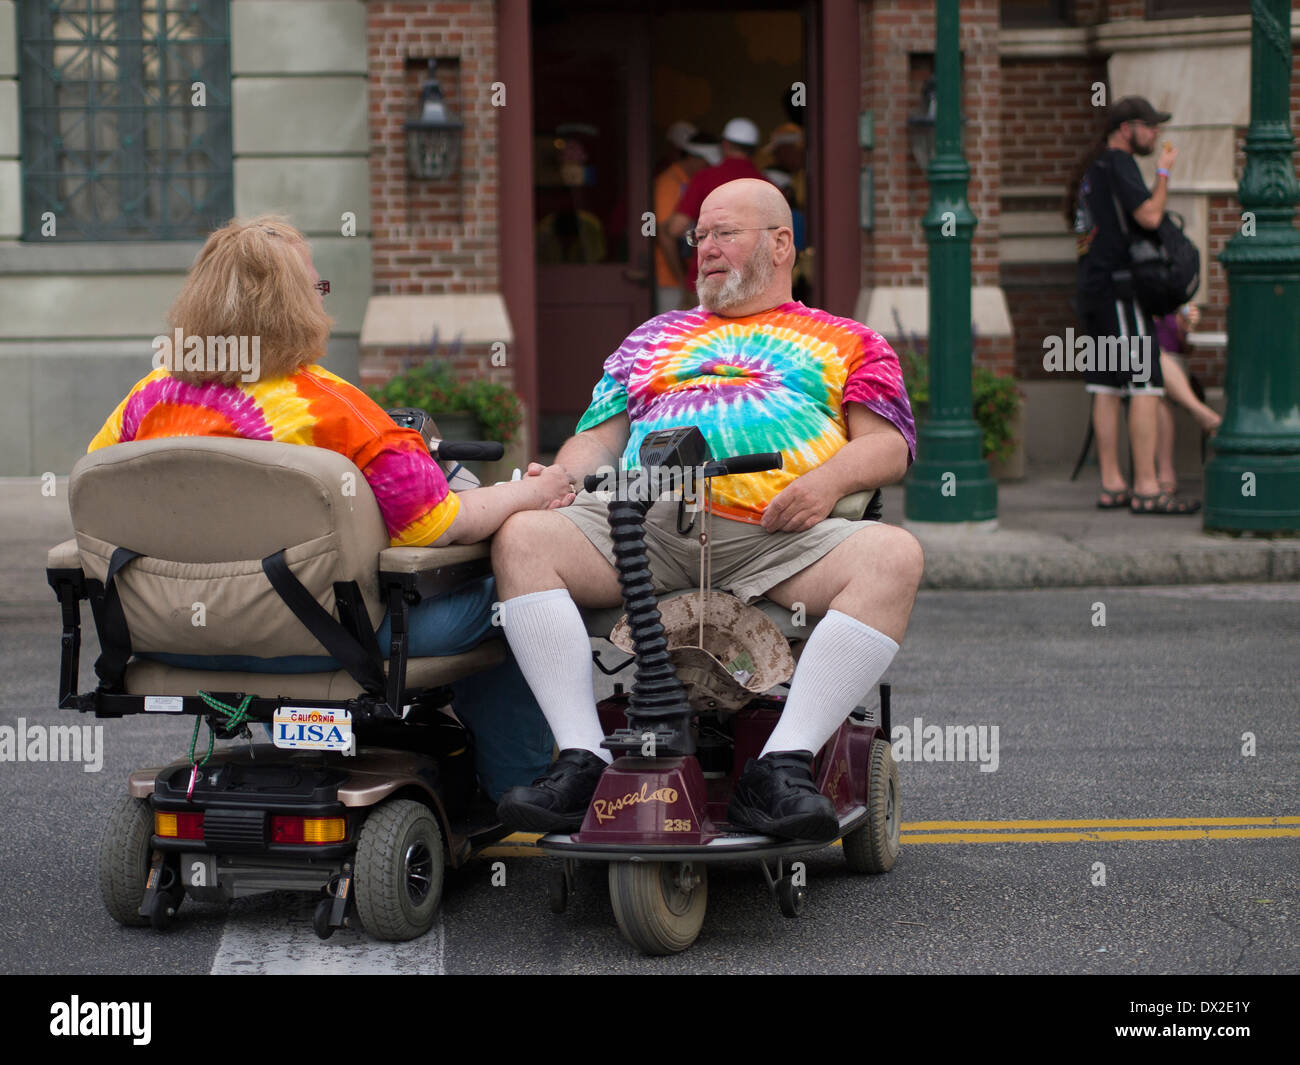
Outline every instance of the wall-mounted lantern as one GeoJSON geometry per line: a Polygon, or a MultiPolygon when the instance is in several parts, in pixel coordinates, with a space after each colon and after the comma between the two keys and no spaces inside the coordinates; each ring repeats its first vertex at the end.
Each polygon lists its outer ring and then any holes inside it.
{"type": "Polygon", "coordinates": [[[428,74],[421,90],[419,115],[404,124],[407,137],[408,171],[411,177],[423,180],[446,180],[455,176],[459,165],[461,137],[464,124],[449,113],[443,101],[442,92],[436,77],[436,61],[431,58],[428,62],[428,74]]]}
{"type": "Polygon", "coordinates": [[[935,135],[936,103],[935,79],[931,77],[926,79],[921,92],[921,112],[911,116],[907,119],[909,147],[913,158],[922,171],[926,172],[935,150],[935,135]]]}

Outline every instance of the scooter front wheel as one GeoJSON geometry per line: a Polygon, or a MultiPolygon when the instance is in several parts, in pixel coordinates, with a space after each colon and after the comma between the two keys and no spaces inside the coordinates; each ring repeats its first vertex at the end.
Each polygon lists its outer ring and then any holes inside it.
{"type": "Polygon", "coordinates": [[[610,897],[617,923],[625,938],[644,953],[651,955],[666,955],[680,952],[692,945],[701,930],[707,904],[707,866],[688,862],[611,862],[609,866],[610,897]]]}
{"type": "Polygon", "coordinates": [[[898,771],[889,743],[879,737],[872,741],[869,760],[870,776],[868,787],[868,815],[865,825],[843,837],[843,851],[850,871],[854,873],[879,874],[891,870],[900,851],[900,805],[898,771]]]}

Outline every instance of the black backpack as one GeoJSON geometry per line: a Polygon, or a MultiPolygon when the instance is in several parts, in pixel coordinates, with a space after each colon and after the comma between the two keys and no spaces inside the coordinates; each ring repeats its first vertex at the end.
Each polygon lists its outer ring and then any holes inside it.
{"type": "Polygon", "coordinates": [[[1151,317],[1161,317],[1172,313],[1189,301],[1199,288],[1200,260],[1199,251],[1183,232],[1184,222],[1181,216],[1173,212],[1166,212],[1155,231],[1141,229],[1136,237],[1130,234],[1123,210],[1112,192],[1112,197],[1121,229],[1130,242],[1131,265],[1127,271],[1116,271],[1116,279],[1121,280],[1126,272],[1130,276],[1135,297],[1151,317]]]}

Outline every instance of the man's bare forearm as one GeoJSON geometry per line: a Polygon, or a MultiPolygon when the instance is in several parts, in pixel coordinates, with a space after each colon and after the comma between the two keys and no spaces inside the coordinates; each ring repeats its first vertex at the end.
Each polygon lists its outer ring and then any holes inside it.
{"type": "Polygon", "coordinates": [[[1151,230],[1157,228],[1164,215],[1167,201],[1168,189],[1168,178],[1158,174],[1155,187],[1149,199],[1139,206],[1134,213],[1134,220],[1145,229],[1151,230]]]}
{"type": "Polygon", "coordinates": [[[572,437],[562,446],[555,459],[556,464],[564,467],[569,473],[577,488],[581,490],[580,479],[588,474],[594,473],[603,466],[618,467],[619,455],[611,451],[609,447],[591,432],[583,432],[572,437]]]}
{"type": "Polygon", "coordinates": [[[907,445],[900,432],[867,433],[851,440],[831,457],[804,476],[816,478],[823,481],[837,498],[895,483],[905,475],[907,468],[907,445]]]}

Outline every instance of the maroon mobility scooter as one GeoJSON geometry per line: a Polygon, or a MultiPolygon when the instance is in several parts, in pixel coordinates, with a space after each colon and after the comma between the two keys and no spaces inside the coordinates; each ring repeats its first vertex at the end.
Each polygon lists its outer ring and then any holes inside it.
{"type": "MultiPolygon", "coordinates": [[[[539,841],[542,851],[563,861],[550,875],[548,890],[552,911],[562,913],[575,886],[576,862],[607,861],[610,898],[619,928],[631,943],[651,956],[680,952],[696,941],[705,915],[709,865],[750,860],[758,865],[784,916],[795,917],[803,910],[808,893],[801,865],[787,866],[789,859],[828,846],[823,842],[776,839],[727,824],[727,806],[747,758],[756,758],[778,720],[784,699],[767,692],[790,679],[795,665],[786,640],[803,638],[810,629],[790,626],[790,612],[766,602],[763,611],[707,589],[707,577],[699,589],[661,604],[672,619],[668,631],[652,586],[644,536],[645,513],[665,489],[702,483],[706,500],[709,478],[781,468],[778,453],[713,460],[698,427],[652,432],[640,448],[640,468],[621,477],[609,503],[609,519],[626,615],[610,635],[610,612],[587,612],[588,631],[609,638],[634,656],[613,670],[596,663],[608,675],[635,664],[633,688],[600,702],[598,712],[607,737],[602,745],[618,756],[601,779],[578,832],[547,834],[539,841]]],[[[818,789],[834,803],[839,819],[839,837],[848,867],[855,873],[884,873],[892,868],[899,850],[899,785],[890,745],[890,686],[881,684],[878,709],[857,708],[817,755],[814,773],[818,789]]],[[[880,502],[878,490],[863,510],[864,493],[848,504],[857,518],[877,519],[880,502]]],[[[600,475],[585,479],[588,492],[610,487],[600,475]]]]}

